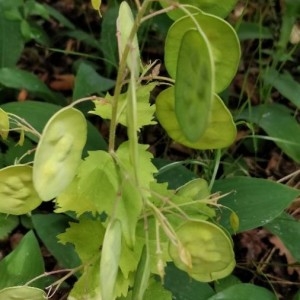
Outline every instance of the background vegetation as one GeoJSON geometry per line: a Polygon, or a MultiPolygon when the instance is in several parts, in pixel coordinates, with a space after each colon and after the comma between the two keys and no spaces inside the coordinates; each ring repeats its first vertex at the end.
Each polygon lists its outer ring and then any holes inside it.
{"type": "MultiPolygon", "coordinates": [[[[300,0],[284,0],[238,1],[226,20],[233,26],[239,38],[242,54],[237,73],[229,87],[221,93],[222,99],[231,112],[238,129],[236,139],[231,146],[221,151],[219,161],[214,150],[195,150],[173,141],[159,124],[142,127],[139,137],[141,143],[150,145],[149,150],[154,156],[154,163],[161,172],[157,175],[160,182],[168,182],[169,188],[176,189],[192,179],[200,177],[210,182],[212,177],[217,176],[211,193],[229,194],[221,200],[222,205],[229,207],[239,217],[239,227],[230,218],[230,210],[222,211],[219,217],[220,224],[231,231],[237,265],[232,275],[210,284],[194,281],[172,265],[168,265],[164,284],[175,299],[253,299],[300,299],[299,285],[300,279],[300,231],[299,216],[300,140],[299,109],[300,105],[299,54],[300,28],[298,22],[300,14],[300,0]],[[244,290],[232,289],[240,283],[251,283],[244,290]],[[223,298],[213,295],[224,290],[223,298]]],[[[92,95],[105,96],[107,92],[113,93],[118,65],[118,55],[115,23],[119,9],[119,1],[108,1],[101,5],[102,20],[89,1],[77,1],[73,0],[53,1],[16,0],[11,2],[0,0],[0,105],[3,110],[18,115],[41,133],[48,119],[61,108],[80,98],[92,95]]],[[[0,224],[0,289],[22,284],[45,272],[52,275],[35,283],[34,287],[45,288],[60,279],[60,270],[76,268],[80,262],[78,254],[70,243],[57,243],[57,236],[64,232],[74,218],[72,214],[54,214],[55,205],[51,202],[44,202],[31,214],[7,215],[1,205],[0,224]],[[9,275],[8,268],[14,268],[19,275],[12,279],[9,275]]],[[[164,64],[164,42],[172,21],[167,15],[163,14],[150,19],[142,25],[138,33],[143,64],[155,63],[156,68],[149,75],[166,76],[167,72],[164,64]]],[[[4,168],[20,161],[24,163],[33,161],[37,138],[29,134],[23,135],[22,131],[13,131],[1,144],[0,167],[4,168]]],[[[109,136],[109,121],[87,113],[95,106],[90,102],[84,102],[77,106],[89,120],[87,143],[84,152],[85,157],[88,151],[106,149],[109,136]]],[[[53,286],[48,293],[55,299],[65,299],[78,277],[76,270],[57,290],[53,286]]],[[[116,139],[117,146],[128,139],[126,128],[119,124],[116,139]]],[[[164,87],[159,85],[151,94],[150,102],[155,103],[156,97],[164,87]]],[[[154,288],[148,298],[154,298],[154,288]]],[[[224,49],[230,57],[231,49],[224,49]]],[[[153,11],[159,8],[158,4],[154,4],[153,11]]]]}

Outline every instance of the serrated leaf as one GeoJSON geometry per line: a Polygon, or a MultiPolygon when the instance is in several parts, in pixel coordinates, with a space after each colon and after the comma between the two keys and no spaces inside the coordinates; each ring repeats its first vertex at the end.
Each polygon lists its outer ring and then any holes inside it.
{"type": "MultiPolygon", "coordinates": [[[[150,105],[149,101],[150,93],[156,85],[156,83],[150,83],[150,84],[139,86],[136,91],[137,105],[137,125],[139,129],[146,125],[152,125],[157,123],[153,120],[153,116],[155,111],[155,105],[150,105]]],[[[95,114],[105,119],[111,119],[113,97],[108,94],[105,98],[98,100],[94,101],[95,106],[95,110],[89,113],[95,114]]],[[[121,95],[118,99],[118,123],[127,126],[127,106],[126,101],[127,97],[127,93],[121,95]]]]}
{"type": "Polygon", "coordinates": [[[87,195],[83,193],[79,193],[78,188],[79,178],[75,177],[71,183],[56,199],[56,203],[57,205],[55,211],[57,213],[61,213],[71,211],[75,212],[78,217],[87,212],[91,212],[94,216],[98,211],[97,207],[93,199],[92,199],[87,195]]]}
{"type": "Polygon", "coordinates": [[[181,129],[187,140],[191,142],[196,142],[205,132],[210,115],[213,98],[214,81],[214,68],[210,46],[205,35],[201,32],[192,29],[185,32],[182,38],[178,53],[177,63],[176,80],[174,91],[175,101],[175,113],[181,129]]]}
{"type": "MultiPolygon", "coordinates": [[[[128,45],[129,41],[130,34],[134,24],[134,18],[131,9],[129,5],[126,1],[122,1],[119,8],[119,14],[117,20],[117,28],[119,36],[119,46],[120,60],[124,53],[125,47],[128,45]]],[[[130,46],[130,49],[126,60],[129,70],[134,74],[135,78],[138,78],[140,71],[140,57],[139,46],[138,41],[136,33],[130,46]]]]}
{"type": "Polygon", "coordinates": [[[68,243],[72,243],[75,247],[75,249],[80,258],[83,263],[89,260],[100,253],[100,248],[102,244],[104,236],[105,229],[100,221],[94,220],[84,219],[80,219],[78,223],[74,223],[70,222],[70,227],[66,229],[64,233],[58,235],[59,241],[64,244],[68,243]]]}
{"type": "Polygon", "coordinates": [[[87,132],[87,124],[83,114],[76,109],[67,107],[59,111],[51,117],[43,131],[42,135],[37,147],[34,160],[33,173],[33,180],[35,188],[43,201],[48,201],[59,195],[71,182],[80,163],[83,148],[86,142],[87,132]]]}
{"type": "Polygon", "coordinates": [[[19,223],[19,218],[16,216],[12,215],[2,214],[0,212],[0,240],[5,239],[8,235],[19,223]]]}
{"type": "Polygon", "coordinates": [[[80,260],[77,253],[75,251],[74,245],[70,243],[65,244],[59,243],[57,238],[58,234],[62,233],[70,225],[67,223],[74,219],[72,219],[65,214],[47,213],[49,214],[33,214],[31,217],[33,227],[37,234],[40,239],[49,252],[54,256],[58,263],[60,267],[67,268],[77,268],[80,264],[80,260]]]}
{"type": "Polygon", "coordinates": [[[198,141],[193,143],[186,139],[179,125],[175,115],[174,106],[174,87],[170,87],[159,94],[156,100],[156,116],[163,127],[172,139],[179,143],[191,148],[198,149],[215,149],[227,147],[234,142],[236,135],[236,128],[230,113],[221,99],[216,94],[213,99],[211,115],[205,131],[198,141]]]}
{"type": "Polygon", "coordinates": [[[101,291],[102,299],[112,300],[116,298],[114,297],[115,291],[115,287],[118,271],[121,252],[121,225],[119,220],[114,220],[109,223],[105,233],[101,255],[100,266],[100,287],[101,291]]]}
{"type": "Polygon", "coordinates": [[[85,267],[83,272],[78,280],[77,280],[68,297],[69,300],[80,300],[84,299],[93,300],[97,300],[101,299],[101,296],[99,284],[99,273],[100,255],[85,267]]]}
{"type": "MultiPolygon", "coordinates": [[[[150,183],[155,181],[153,176],[157,171],[156,167],[152,164],[153,155],[147,150],[149,146],[148,145],[138,144],[138,148],[139,158],[138,165],[143,167],[137,170],[140,181],[141,186],[149,189],[150,183]]],[[[120,145],[116,152],[118,159],[122,162],[122,167],[125,171],[125,175],[127,172],[133,179],[133,171],[132,164],[129,157],[129,142],[127,141],[120,145]]]]}
{"type": "Polygon", "coordinates": [[[5,140],[7,139],[9,131],[9,121],[8,114],[2,109],[0,109],[0,136],[5,140]]]}
{"type": "Polygon", "coordinates": [[[25,214],[30,212],[38,206],[42,201],[36,192],[33,186],[32,177],[32,167],[25,165],[15,165],[4,168],[0,170],[0,211],[1,213],[17,215],[25,214]]]}
{"type": "Polygon", "coordinates": [[[104,151],[96,151],[92,152],[89,152],[89,155],[80,166],[78,173],[78,189],[79,197],[90,199],[94,204],[100,213],[104,211],[109,214],[111,213],[114,202],[116,198],[118,187],[118,178],[115,165],[111,155],[104,151]]]}
{"type": "Polygon", "coordinates": [[[43,300],[47,299],[46,293],[43,290],[27,286],[13,286],[15,287],[11,287],[0,290],[0,300],[22,300],[26,299],[35,300],[43,300]]]}
{"type": "Polygon", "coordinates": [[[172,293],[166,289],[162,286],[161,282],[155,281],[157,280],[152,280],[147,289],[145,292],[144,298],[137,298],[135,299],[150,300],[154,299],[159,300],[170,300],[175,298],[172,298],[172,293]]]}
{"type": "MultiPolygon", "coordinates": [[[[33,231],[29,231],[22,239],[16,248],[8,255],[0,261],[0,272],[1,276],[0,285],[0,289],[7,287],[12,287],[18,285],[22,285],[34,278],[44,273],[44,264],[42,256],[40,251],[40,247],[37,240],[34,235],[33,231]]],[[[41,281],[34,281],[30,286],[39,287],[44,287],[41,281]]]]}

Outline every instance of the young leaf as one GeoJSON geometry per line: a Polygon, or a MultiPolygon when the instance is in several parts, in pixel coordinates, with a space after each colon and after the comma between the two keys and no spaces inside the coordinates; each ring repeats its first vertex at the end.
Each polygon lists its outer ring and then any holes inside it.
{"type": "Polygon", "coordinates": [[[59,240],[62,244],[70,243],[74,244],[76,251],[80,258],[83,263],[88,261],[95,256],[100,253],[100,249],[102,245],[105,231],[105,229],[100,221],[94,220],[84,219],[80,219],[78,223],[69,223],[70,227],[66,229],[65,233],[62,233],[57,236],[59,240]]]}
{"type": "Polygon", "coordinates": [[[179,240],[179,245],[174,245],[171,241],[169,244],[169,252],[176,266],[180,269],[185,271],[193,278],[199,281],[207,282],[223,278],[231,273],[235,266],[234,251],[233,252],[232,242],[226,233],[223,232],[218,226],[206,221],[187,221],[180,226],[176,231],[177,236],[179,240]]]}
{"type": "Polygon", "coordinates": [[[210,113],[213,96],[214,80],[214,67],[212,63],[212,54],[206,37],[196,30],[189,30],[183,35],[178,55],[175,90],[174,89],[175,99],[175,113],[181,129],[188,141],[195,142],[202,136],[206,129],[210,113]]]}
{"type": "MultiPolygon", "coordinates": [[[[215,79],[214,86],[214,92],[218,93],[225,89],[230,83],[236,73],[240,58],[240,47],[238,38],[234,29],[225,21],[215,16],[197,12],[194,17],[206,37],[211,50],[214,67],[214,75],[215,79]]],[[[177,60],[182,38],[186,32],[192,29],[196,29],[196,25],[191,18],[187,16],[176,21],[170,28],[167,35],[165,43],[165,64],[168,72],[172,78],[176,78],[177,66],[177,60]]],[[[198,49],[200,46],[193,45],[198,49]]],[[[200,80],[198,84],[202,84],[200,80]]],[[[202,55],[201,50],[199,55],[202,55]]]]}
{"type": "Polygon", "coordinates": [[[13,286],[15,287],[11,287],[0,290],[0,300],[22,300],[26,299],[35,300],[43,300],[47,299],[46,293],[41,289],[34,288],[29,286],[13,286]]]}
{"type": "Polygon", "coordinates": [[[82,113],[76,109],[72,108],[64,108],[52,116],[44,129],[35,154],[33,170],[33,179],[34,185],[38,193],[42,200],[49,201],[57,196],[70,184],[74,177],[76,170],[80,163],[83,148],[85,144],[87,135],[87,123],[82,113]]]}
{"type": "Polygon", "coordinates": [[[33,186],[32,177],[32,167],[25,165],[13,165],[0,170],[0,211],[1,213],[17,215],[25,214],[30,212],[38,206],[42,201],[39,196],[36,192],[33,186]]]}
{"type": "Polygon", "coordinates": [[[231,212],[230,217],[230,224],[233,231],[235,234],[238,231],[239,227],[239,219],[238,215],[234,212],[231,212]]]}
{"type": "MultiPolygon", "coordinates": [[[[122,1],[120,5],[119,11],[119,15],[117,21],[117,29],[119,37],[118,42],[119,46],[120,60],[123,55],[125,48],[130,41],[129,40],[130,34],[134,24],[134,18],[130,7],[126,1],[122,1]]],[[[130,71],[134,74],[135,78],[139,78],[140,68],[140,55],[138,42],[137,35],[135,35],[130,45],[130,49],[127,58],[127,65],[130,71]]]]}
{"type": "Polygon", "coordinates": [[[9,121],[8,114],[2,109],[0,109],[0,136],[5,140],[7,139],[9,131],[9,121]]]}
{"type": "Polygon", "coordinates": [[[117,277],[119,267],[119,263],[121,252],[121,225],[119,220],[114,220],[109,223],[105,233],[103,244],[101,257],[100,264],[100,287],[101,291],[102,299],[112,300],[116,298],[114,296],[115,292],[115,285],[117,277]]]}
{"type": "MultiPolygon", "coordinates": [[[[150,105],[149,101],[150,93],[157,84],[158,83],[153,82],[146,85],[142,85],[138,86],[136,91],[137,105],[137,125],[139,129],[146,125],[151,125],[157,123],[153,120],[153,116],[155,111],[155,105],[150,105]]],[[[108,95],[103,99],[93,101],[95,105],[95,110],[89,113],[95,114],[105,119],[110,119],[111,117],[112,107],[111,103],[113,96],[108,95]]],[[[124,126],[128,126],[127,121],[127,104],[126,106],[127,92],[119,96],[118,103],[118,122],[124,126]]]]}
{"type": "Polygon", "coordinates": [[[169,136],[177,142],[193,149],[215,149],[227,147],[232,144],[236,136],[236,128],[230,113],[221,99],[216,94],[213,99],[211,115],[205,131],[198,141],[193,143],[186,139],[182,132],[175,115],[174,106],[174,88],[170,87],[160,93],[156,100],[156,116],[161,124],[167,132],[169,136]]]}
{"type": "Polygon", "coordinates": [[[83,161],[78,170],[78,189],[79,197],[86,198],[92,200],[94,204],[97,208],[99,213],[105,212],[110,214],[112,210],[116,196],[118,187],[118,177],[116,169],[114,160],[110,154],[104,151],[90,151],[88,157],[83,161]]]}

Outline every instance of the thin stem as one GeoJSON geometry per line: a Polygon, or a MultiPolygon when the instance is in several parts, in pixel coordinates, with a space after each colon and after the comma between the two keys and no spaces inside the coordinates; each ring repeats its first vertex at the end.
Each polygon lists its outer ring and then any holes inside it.
{"type": "Polygon", "coordinates": [[[210,182],[209,188],[210,192],[214,184],[216,178],[217,172],[219,168],[221,157],[221,149],[217,149],[216,152],[215,162],[213,174],[210,182]]]}
{"type": "Polygon", "coordinates": [[[123,84],[123,79],[125,72],[127,64],[126,65],[127,58],[131,49],[131,45],[140,25],[142,17],[145,13],[148,6],[151,2],[151,0],[145,0],[142,4],[135,19],[133,26],[126,45],[122,54],[121,60],[119,66],[114,92],[114,96],[112,100],[112,115],[110,124],[109,141],[109,152],[114,152],[115,146],[115,138],[117,123],[117,118],[116,120],[118,109],[118,99],[120,95],[123,84]]]}

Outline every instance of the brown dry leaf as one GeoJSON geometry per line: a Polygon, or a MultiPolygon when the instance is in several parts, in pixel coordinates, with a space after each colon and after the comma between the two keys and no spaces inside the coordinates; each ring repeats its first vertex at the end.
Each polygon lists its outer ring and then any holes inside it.
{"type": "Polygon", "coordinates": [[[23,89],[18,93],[17,100],[20,102],[22,102],[26,100],[28,96],[28,92],[24,89],[23,89]]]}
{"type": "MultiPolygon", "coordinates": [[[[288,250],[280,239],[276,236],[271,236],[269,239],[272,244],[279,250],[279,255],[284,256],[285,256],[288,264],[291,265],[297,263],[297,262],[291,254],[289,250],[288,250]]],[[[289,266],[287,269],[288,274],[291,275],[295,272],[297,272],[300,277],[300,269],[299,267],[295,267],[289,266]]]]}
{"type": "Polygon", "coordinates": [[[73,74],[65,74],[63,75],[55,75],[55,80],[51,81],[49,85],[53,90],[60,91],[65,91],[72,90],[72,89],[74,85],[75,78],[73,74]]]}

